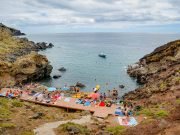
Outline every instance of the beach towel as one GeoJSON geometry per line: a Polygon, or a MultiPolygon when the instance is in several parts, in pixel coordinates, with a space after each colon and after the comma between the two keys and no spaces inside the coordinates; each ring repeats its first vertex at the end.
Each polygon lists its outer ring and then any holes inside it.
{"type": "Polygon", "coordinates": [[[6,96],[6,92],[2,92],[4,93],[0,93],[0,96],[5,97],[6,96]]]}
{"type": "Polygon", "coordinates": [[[130,117],[130,121],[128,123],[129,126],[136,126],[138,123],[134,117],[130,117]]]}
{"type": "Polygon", "coordinates": [[[122,110],[117,108],[115,111],[115,115],[124,116],[123,112],[121,111],[122,110]]]}
{"type": "Polygon", "coordinates": [[[134,126],[138,124],[138,123],[134,117],[130,117],[130,119],[128,122],[127,119],[124,117],[118,117],[118,121],[120,125],[129,126],[134,126]]]}
{"type": "Polygon", "coordinates": [[[70,97],[67,97],[63,100],[66,102],[70,102],[71,97],[70,99],[70,97]]]}
{"type": "Polygon", "coordinates": [[[99,106],[104,107],[105,106],[105,102],[100,102],[99,106]]]}
{"type": "Polygon", "coordinates": [[[127,126],[128,124],[128,123],[125,117],[118,117],[118,121],[120,125],[127,126]]]}
{"type": "Polygon", "coordinates": [[[42,93],[39,92],[33,95],[33,96],[37,97],[38,96],[42,93]]]}
{"type": "Polygon", "coordinates": [[[74,102],[77,104],[81,104],[82,102],[82,100],[80,99],[78,99],[74,102]]]}
{"type": "Polygon", "coordinates": [[[86,101],[84,104],[84,106],[90,106],[91,105],[90,101],[86,101]]]}

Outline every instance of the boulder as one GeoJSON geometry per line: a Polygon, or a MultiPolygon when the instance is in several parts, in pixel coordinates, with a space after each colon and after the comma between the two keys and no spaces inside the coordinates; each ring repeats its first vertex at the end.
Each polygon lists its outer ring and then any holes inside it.
{"type": "MultiPolygon", "coordinates": [[[[18,57],[15,62],[11,63],[7,64],[9,63],[4,64],[4,69],[2,69],[4,71],[6,71],[6,74],[1,74],[0,78],[6,76],[10,76],[10,79],[15,81],[15,84],[24,83],[30,81],[34,81],[42,79],[49,77],[52,70],[52,66],[49,63],[49,62],[46,57],[35,52],[33,52],[27,55],[22,56],[24,57],[18,57]]],[[[2,70],[0,68],[0,73],[1,71],[2,70]]]]}
{"type": "Polygon", "coordinates": [[[36,43],[36,46],[41,50],[45,50],[47,47],[47,43],[43,42],[40,42],[36,43]]]}
{"type": "Polygon", "coordinates": [[[49,43],[48,48],[51,48],[55,46],[51,43],[49,43]]]}
{"type": "Polygon", "coordinates": [[[67,126],[67,131],[71,133],[72,134],[76,134],[80,133],[80,129],[75,126],[69,126],[68,128],[67,126]]]}
{"type": "Polygon", "coordinates": [[[78,83],[77,81],[76,86],[82,88],[87,87],[85,85],[79,82],[78,83]]]}
{"type": "Polygon", "coordinates": [[[36,42],[38,43],[34,44],[35,47],[40,50],[45,50],[45,49],[54,47],[55,46],[51,43],[47,44],[49,43],[43,42],[36,42]]]}
{"type": "Polygon", "coordinates": [[[60,78],[62,76],[60,75],[54,75],[53,78],[56,79],[60,78]]]}
{"type": "Polygon", "coordinates": [[[165,119],[161,119],[158,125],[160,129],[163,129],[169,126],[168,120],[167,122],[165,119]]]}
{"type": "Polygon", "coordinates": [[[66,68],[62,67],[57,70],[62,71],[64,71],[62,72],[66,71],[66,68]]]}
{"type": "Polygon", "coordinates": [[[125,86],[123,85],[118,85],[120,86],[118,87],[123,89],[125,86]]]}
{"type": "Polygon", "coordinates": [[[37,113],[36,113],[31,117],[29,118],[32,119],[40,119],[43,115],[44,117],[44,114],[40,112],[37,113]]]}

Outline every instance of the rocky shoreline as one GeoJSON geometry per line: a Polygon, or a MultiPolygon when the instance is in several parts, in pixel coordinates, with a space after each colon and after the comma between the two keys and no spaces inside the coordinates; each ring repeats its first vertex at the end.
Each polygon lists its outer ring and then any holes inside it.
{"type": "Polygon", "coordinates": [[[180,97],[178,90],[180,89],[180,40],[176,40],[168,43],[155,49],[153,52],[145,56],[139,60],[140,61],[135,64],[128,67],[127,73],[132,77],[136,79],[138,83],[143,84],[144,84],[142,87],[138,88],[134,91],[132,91],[124,95],[124,98],[128,100],[135,100],[146,99],[146,102],[150,101],[157,94],[162,94],[166,95],[168,93],[173,92],[174,98],[176,98],[180,97]]]}
{"type": "Polygon", "coordinates": [[[15,85],[17,85],[28,82],[35,81],[48,77],[49,77],[53,67],[50,64],[50,63],[46,57],[46,56],[38,54],[38,51],[47,49],[48,48],[52,48],[54,45],[52,43],[48,43],[42,42],[36,43],[32,41],[30,41],[26,38],[16,37],[13,36],[25,35],[18,30],[11,28],[8,27],[2,24],[0,26],[0,45],[1,43],[0,50],[0,87],[11,87],[15,85]]]}

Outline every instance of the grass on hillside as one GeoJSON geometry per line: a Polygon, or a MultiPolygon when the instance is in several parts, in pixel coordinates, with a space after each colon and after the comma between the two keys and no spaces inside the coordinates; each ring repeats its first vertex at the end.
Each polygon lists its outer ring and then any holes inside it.
{"type": "Polygon", "coordinates": [[[68,123],[60,125],[57,129],[57,131],[59,134],[64,133],[64,132],[68,134],[68,132],[70,129],[74,129],[79,133],[74,133],[80,135],[90,135],[90,130],[87,130],[89,129],[85,126],[79,125],[81,124],[77,124],[70,122],[68,122],[68,123]]]}

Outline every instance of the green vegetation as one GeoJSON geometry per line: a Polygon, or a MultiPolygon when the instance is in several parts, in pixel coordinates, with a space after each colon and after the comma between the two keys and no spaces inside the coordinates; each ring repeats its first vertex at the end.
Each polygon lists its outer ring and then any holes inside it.
{"type": "Polygon", "coordinates": [[[15,128],[17,126],[15,124],[11,123],[0,123],[0,128],[15,128]]]}
{"type": "Polygon", "coordinates": [[[58,133],[66,132],[71,131],[77,132],[74,134],[83,135],[90,135],[90,132],[87,128],[87,127],[77,124],[70,122],[68,122],[68,123],[60,125],[57,130],[58,133]]]}
{"type": "Polygon", "coordinates": [[[11,113],[8,109],[1,107],[0,110],[0,118],[5,118],[3,119],[9,118],[11,113]]]}
{"type": "Polygon", "coordinates": [[[160,84],[160,89],[162,90],[167,88],[165,87],[167,87],[165,82],[163,82],[160,84]]]}
{"type": "Polygon", "coordinates": [[[0,118],[2,118],[6,119],[10,117],[11,111],[9,111],[10,106],[8,100],[9,99],[1,98],[0,99],[0,118]]]}
{"type": "Polygon", "coordinates": [[[23,103],[15,99],[11,100],[11,99],[4,98],[0,98],[0,118],[6,119],[10,117],[10,116],[13,112],[10,111],[12,107],[22,107],[23,105],[23,103]]]}
{"type": "Polygon", "coordinates": [[[152,110],[148,108],[145,108],[140,111],[136,113],[139,115],[140,114],[143,114],[147,116],[153,116],[153,114],[152,110]]]}
{"type": "Polygon", "coordinates": [[[34,135],[34,132],[32,131],[24,131],[19,135],[34,135]]]}
{"type": "Polygon", "coordinates": [[[168,116],[169,112],[168,114],[168,111],[160,109],[160,107],[156,105],[155,107],[148,108],[144,108],[140,111],[136,113],[139,114],[137,115],[142,114],[149,117],[158,118],[163,118],[167,116],[168,116]]]}
{"type": "Polygon", "coordinates": [[[21,102],[18,100],[13,100],[12,103],[13,106],[16,107],[22,107],[23,106],[23,102],[21,102]]]}
{"type": "Polygon", "coordinates": [[[155,111],[154,116],[157,118],[162,118],[168,116],[168,112],[164,110],[160,110],[156,112],[155,111]]]}
{"type": "Polygon", "coordinates": [[[11,36],[10,30],[9,32],[8,30],[1,27],[0,28],[0,58],[4,58],[6,54],[9,54],[15,52],[19,50],[27,47],[27,43],[25,41],[23,42],[19,39],[11,36]]]}
{"type": "Polygon", "coordinates": [[[110,133],[114,135],[120,135],[125,131],[125,127],[123,126],[116,126],[114,127],[108,127],[106,130],[110,133]]]}
{"type": "Polygon", "coordinates": [[[176,99],[176,103],[179,104],[180,104],[180,99],[176,99]]]}

